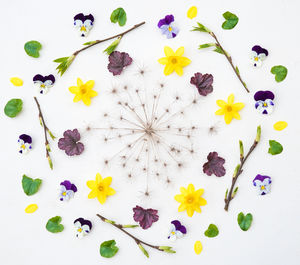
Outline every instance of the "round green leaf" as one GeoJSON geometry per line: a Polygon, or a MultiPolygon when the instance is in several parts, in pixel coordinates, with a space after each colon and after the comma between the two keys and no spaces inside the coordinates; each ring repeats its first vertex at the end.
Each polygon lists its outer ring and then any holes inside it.
{"type": "Polygon", "coordinates": [[[210,224],[208,228],[205,232],[205,234],[204,232],[205,236],[210,237],[216,237],[219,233],[218,227],[216,225],[212,224],[210,224]]]}
{"type": "Polygon", "coordinates": [[[12,118],[17,116],[18,113],[22,110],[23,102],[21,99],[10,99],[5,106],[4,111],[4,112],[7,116],[12,118]]]}
{"type": "Polygon", "coordinates": [[[25,193],[25,194],[29,196],[35,194],[38,190],[42,182],[42,180],[40,179],[33,179],[24,175],[23,174],[22,182],[22,186],[25,193]]]}
{"type": "Polygon", "coordinates": [[[287,74],[288,71],[286,67],[281,65],[277,65],[279,66],[273,66],[271,69],[271,73],[275,75],[275,79],[277,82],[281,82],[282,81],[286,78],[287,74]]]}
{"type": "Polygon", "coordinates": [[[114,23],[118,22],[120,26],[124,26],[126,24],[127,18],[125,10],[122,8],[118,8],[114,10],[111,15],[110,19],[112,23],[114,23]]]}
{"type": "Polygon", "coordinates": [[[64,230],[64,226],[61,224],[59,223],[63,220],[62,219],[60,216],[56,216],[48,220],[47,225],[46,223],[46,228],[49,232],[54,233],[58,233],[63,231],[64,230]]]}
{"type": "Polygon", "coordinates": [[[116,245],[116,244],[115,240],[110,240],[108,241],[104,241],[100,246],[100,254],[102,257],[109,258],[113,257],[118,251],[119,249],[116,245]]]}
{"type": "Polygon", "coordinates": [[[227,30],[229,29],[233,29],[237,24],[239,20],[239,18],[234,14],[228,11],[224,13],[223,16],[225,19],[225,20],[222,25],[222,28],[227,30]]]}
{"type": "Polygon", "coordinates": [[[37,41],[31,40],[33,41],[26,42],[24,46],[25,51],[28,55],[32,57],[37,58],[40,56],[39,52],[42,47],[41,43],[40,43],[37,41]]]}
{"type": "Polygon", "coordinates": [[[270,145],[268,152],[269,153],[273,155],[275,155],[280,154],[283,150],[283,146],[278,142],[274,140],[269,140],[269,147],[270,145]]]}
{"type": "Polygon", "coordinates": [[[247,231],[250,228],[253,218],[251,213],[249,213],[245,216],[241,211],[238,216],[238,219],[237,220],[240,227],[243,231],[247,231]]]}

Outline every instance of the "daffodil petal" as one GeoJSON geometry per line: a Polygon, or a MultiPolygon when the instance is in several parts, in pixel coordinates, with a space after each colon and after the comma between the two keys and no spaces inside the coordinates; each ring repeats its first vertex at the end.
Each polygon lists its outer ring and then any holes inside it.
{"type": "Polygon", "coordinates": [[[222,108],[223,106],[224,108],[227,103],[223,100],[217,100],[216,103],[218,106],[222,108]]]}
{"type": "Polygon", "coordinates": [[[69,91],[74,94],[78,93],[80,89],[76,86],[71,86],[70,88],[69,86],[69,91]]]}
{"type": "Polygon", "coordinates": [[[203,197],[199,198],[199,202],[200,206],[203,206],[207,204],[207,201],[203,198],[201,198],[203,197]]]}
{"type": "Polygon", "coordinates": [[[186,210],[186,204],[182,204],[184,203],[180,204],[179,209],[178,207],[178,212],[181,212],[186,210]]]}
{"type": "Polygon", "coordinates": [[[189,193],[193,193],[195,191],[194,186],[193,184],[189,184],[188,187],[188,189],[187,189],[189,193]]]}
{"type": "Polygon", "coordinates": [[[88,90],[93,88],[95,83],[95,81],[94,80],[90,80],[88,81],[87,81],[85,85],[86,86],[86,90],[87,88],[88,90]]]}
{"type": "Polygon", "coordinates": [[[88,180],[90,181],[86,181],[88,182],[86,183],[89,188],[92,189],[96,188],[96,186],[97,186],[95,181],[93,180],[88,180]]]}
{"type": "Polygon", "coordinates": [[[226,124],[230,124],[232,120],[232,118],[233,118],[231,113],[225,112],[225,113],[224,117],[225,121],[226,124]]]}
{"type": "Polygon", "coordinates": [[[81,79],[79,78],[77,78],[77,86],[79,87],[83,85],[83,83],[81,79]]]}
{"type": "Polygon", "coordinates": [[[190,64],[191,62],[191,60],[186,57],[181,57],[179,60],[180,65],[183,67],[184,67],[190,64]]]}
{"type": "Polygon", "coordinates": [[[234,111],[238,111],[244,108],[245,106],[245,104],[243,103],[236,103],[232,105],[232,107],[234,111]]]}
{"type": "Polygon", "coordinates": [[[108,190],[107,195],[110,196],[114,195],[116,192],[114,189],[109,187],[108,190]]]}
{"type": "Polygon", "coordinates": [[[176,68],[175,66],[175,72],[180,76],[184,75],[183,74],[183,68],[181,66],[177,66],[176,68]]]}
{"type": "Polygon", "coordinates": [[[162,57],[164,58],[160,58],[158,61],[160,64],[165,65],[168,63],[168,58],[166,57],[162,57]]]}
{"type": "Polygon", "coordinates": [[[92,191],[88,194],[88,198],[91,199],[96,198],[98,193],[97,189],[95,189],[91,190],[92,191]]]}
{"type": "Polygon", "coordinates": [[[175,195],[174,199],[178,202],[181,202],[179,203],[183,202],[184,198],[184,196],[180,194],[179,195],[175,195]]]}
{"type": "Polygon", "coordinates": [[[104,185],[109,186],[110,185],[112,181],[112,177],[107,177],[103,179],[103,181],[104,185]]]}
{"type": "Polygon", "coordinates": [[[234,100],[234,94],[230,94],[228,98],[228,103],[229,105],[233,104],[234,100]]]}
{"type": "Polygon", "coordinates": [[[187,207],[187,215],[190,217],[192,217],[194,213],[194,208],[193,210],[190,206],[188,209],[187,207]]]}
{"type": "Polygon", "coordinates": [[[196,195],[199,196],[199,197],[203,195],[204,191],[204,189],[199,189],[196,191],[196,195]]]}
{"type": "Polygon", "coordinates": [[[98,95],[98,92],[94,90],[91,90],[89,93],[89,97],[94,97],[98,95]]]}
{"type": "Polygon", "coordinates": [[[167,64],[164,69],[164,73],[166,76],[169,75],[174,72],[174,66],[171,64],[167,64]]]}
{"type": "Polygon", "coordinates": [[[187,190],[186,188],[182,187],[180,187],[180,192],[184,195],[186,195],[188,191],[187,190]]]}
{"type": "Polygon", "coordinates": [[[214,113],[217,115],[224,115],[225,114],[225,110],[222,108],[218,110],[214,113]]]}
{"type": "Polygon", "coordinates": [[[103,179],[100,173],[97,173],[96,176],[96,182],[99,184],[103,179]]]}
{"type": "Polygon", "coordinates": [[[239,113],[237,112],[232,112],[233,119],[234,118],[238,120],[242,119],[241,118],[239,113]]]}
{"type": "Polygon", "coordinates": [[[102,204],[104,204],[106,201],[106,197],[103,193],[99,193],[97,197],[98,201],[102,204]]]}
{"type": "Polygon", "coordinates": [[[75,95],[74,100],[73,98],[73,102],[77,102],[81,100],[82,99],[81,95],[75,95]]]}
{"type": "Polygon", "coordinates": [[[180,47],[176,50],[175,55],[176,56],[182,56],[184,53],[184,47],[182,47],[184,46],[180,47]]]}
{"type": "Polygon", "coordinates": [[[174,52],[169,46],[165,46],[164,48],[164,52],[166,56],[166,57],[171,56],[175,55],[174,54],[174,52]]]}

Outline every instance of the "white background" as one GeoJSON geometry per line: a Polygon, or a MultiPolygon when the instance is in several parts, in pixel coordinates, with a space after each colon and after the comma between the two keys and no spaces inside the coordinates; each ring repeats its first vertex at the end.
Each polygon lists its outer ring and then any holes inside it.
{"type": "Polygon", "coordinates": [[[155,1],[77,1],[20,1],[7,1],[1,0],[1,90],[0,105],[2,110],[10,98],[22,98],[24,103],[22,114],[13,119],[1,114],[1,189],[0,196],[1,214],[0,265],[97,264],[181,264],[185,262],[210,265],[299,264],[299,132],[299,73],[300,69],[299,42],[299,1],[286,0],[218,1],[175,0],[155,1]],[[84,132],[85,125],[96,120],[101,121],[101,114],[104,110],[113,111],[116,105],[110,99],[108,92],[112,85],[127,84],[134,88],[138,66],[145,65],[147,74],[146,85],[150,87],[163,80],[170,95],[178,94],[193,97],[195,88],[188,83],[194,72],[211,73],[214,77],[214,92],[205,98],[201,98],[201,104],[191,115],[197,118],[202,127],[197,138],[200,146],[194,160],[189,162],[182,171],[173,172],[171,186],[167,187],[161,182],[154,180],[151,184],[151,198],[146,200],[140,196],[144,182],[143,176],[129,183],[117,164],[104,170],[101,158],[105,153],[100,134],[89,135],[84,132]],[[151,259],[146,258],[131,239],[113,227],[98,220],[95,214],[100,213],[121,223],[132,223],[132,208],[136,205],[158,209],[160,219],[148,230],[136,229],[131,232],[152,244],[168,244],[166,237],[170,221],[178,218],[187,227],[188,235],[171,245],[178,253],[171,255],[148,249],[151,259]],[[145,25],[125,36],[118,49],[128,52],[135,62],[120,76],[114,77],[107,70],[107,56],[102,53],[109,43],[101,44],[81,53],[62,78],[56,75],[53,59],[70,55],[85,41],[104,38],[120,32],[142,21],[146,21],[145,25]],[[80,130],[86,150],[79,157],[68,157],[51,141],[54,170],[50,170],[44,155],[43,132],[38,121],[38,112],[32,96],[38,96],[48,127],[60,138],[65,130],[76,128],[80,130]],[[246,150],[251,146],[258,124],[262,125],[262,141],[245,165],[245,170],[238,181],[239,191],[228,212],[224,212],[224,192],[231,182],[232,173],[239,157],[238,140],[242,138],[246,150]],[[190,31],[196,21],[200,21],[215,32],[221,42],[232,56],[251,92],[247,94],[223,56],[209,51],[200,51],[196,48],[199,44],[212,41],[209,35],[190,31]],[[205,190],[204,196],[208,204],[202,208],[203,212],[190,218],[184,213],[177,213],[178,204],[174,199],[180,188],[190,183],[205,190]],[[157,59],[164,56],[163,48],[166,44],[174,49],[185,46],[185,55],[193,61],[184,71],[184,75],[180,78],[175,74],[163,77],[163,66],[158,64],[157,59]],[[113,177],[112,187],[118,192],[102,205],[96,200],[87,199],[88,191],[86,180],[94,179],[97,172],[113,177]],[[218,108],[214,102],[218,99],[226,99],[230,93],[234,93],[238,102],[243,102],[247,105],[240,113],[243,119],[226,126],[222,117],[213,114],[218,108]],[[95,88],[99,93],[90,107],[72,101],[73,96],[68,90],[69,86],[75,85],[77,76],[84,81],[95,80],[95,88]],[[276,109],[271,116],[263,117],[255,112],[253,96],[256,90],[268,90],[275,92],[276,109]],[[206,176],[202,171],[202,166],[210,151],[216,151],[226,159],[226,176],[219,178],[206,176]],[[95,18],[94,27],[87,39],[81,39],[73,29],[73,16],[80,12],[93,14],[95,18]],[[167,14],[173,14],[181,33],[175,39],[167,40],[157,28],[157,22],[167,14]],[[47,95],[39,95],[31,79],[36,74],[55,74],[57,82],[47,95]],[[251,47],[257,44],[267,48],[270,54],[260,69],[252,69],[248,60],[251,47]],[[259,173],[270,175],[273,181],[271,193],[265,196],[258,196],[252,185],[252,179],[259,173]],[[62,203],[57,199],[59,183],[67,178],[77,185],[78,191],[70,203],[62,203]],[[73,229],[73,221],[80,216],[92,220],[94,226],[90,235],[82,240],[76,240],[73,229]],[[21,183],[23,174],[44,180],[40,190],[36,195],[29,197],[24,194],[21,183]],[[115,239],[120,250],[113,259],[103,259],[99,253],[100,242],[115,239]],[[33,139],[33,151],[26,156],[21,156],[17,151],[17,138],[22,133],[30,134],[33,139]],[[61,215],[65,229],[61,234],[51,234],[45,228],[46,220],[57,215],[61,215]],[[40,58],[36,59],[26,55],[23,48],[25,41],[38,40],[43,46],[40,58]],[[126,10],[128,19],[124,28],[110,22],[109,18],[112,11],[120,5],[126,10]],[[240,19],[235,29],[226,31],[221,28],[225,10],[237,14],[240,19]],[[240,211],[252,213],[254,218],[251,228],[244,233],[237,224],[237,216],[240,211]],[[271,67],[279,64],[285,65],[288,69],[288,77],[281,83],[276,83],[270,71],[271,67]],[[271,138],[279,141],[284,147],[283,153],[274,157],[268,154],[268,142],[271,138]],[[204,232],[210,223],[216,224],[221,232],[217,238],[205,238],[204,232]],[[273,130],[273,123],[284,119],[289,125],[283,132],[273,130]],[[198,16],[191,21],[185,14],[191,5],[198,6],[198,16]],[[25,81],[23,87],[14,87],[8,80],[14,76],[20,77],[25,81]],[[39,209],[33,214],[25,214],[24,209],[30,203],[38,203],[39,209]],[[197,257],[192,247],[197,239],[203,243],[203,252],[197,257]],[[218,122],[218,133],[214,137],[207,134],[208,127],[218,122]]]}

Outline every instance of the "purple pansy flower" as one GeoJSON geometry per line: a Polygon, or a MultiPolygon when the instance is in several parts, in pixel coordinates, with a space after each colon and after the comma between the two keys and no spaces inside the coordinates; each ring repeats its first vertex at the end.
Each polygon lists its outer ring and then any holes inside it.
{"type": "Polygon", "coordinates": [[[274,101],[275,95],[270,91],[257,91],[254,96],[254,100],[256,101],[255,106],[255,107],[259,113],[264,114],[269,114],[273,112],[274,105],[274,101]]]}
{"type": "Polygon", "coordinates": [[[260,67],[262,65],[262,61],[265,60],[268,55],[268,51],[260,46],[258,45],[256,45],[252,47],[251,57],[251,64],[255,67],[260,67]]]}
{"type": "Polygon", "coordinates": [[[25,134],[21,134],[23,135],[20,135],[18,141],[19,146],[18,150],[19,148],[19,153],[23,154],[27,154],[32,148],[32,139],[29,135],[25,134]]]}
{"type": "Polygon", "coordinates": [[[174,26],[174,16],[172,15],[166,15],[164,19],[159,20],[158,25],[158,29],[159,27],[162,33],[162,34],[166,35],[168,39],[176,37],[178,34],[179,30],[178,28],[174,26]]]}
{"type": "Polygon", "coordinates": [[[158,221],[159,217],[157,214],[158,212],[158,210],[150,209],[152,208],[146,209],[145,209],[139,206],[135,206],[137,207],[133,208],[134,216],[133,215],[134,221],[139,222],[139,224],[143,229],[147,229],[152,226],[153,223],[157,221],[158,221]]]}
{"type": "Polygon", "coordinates": [[[35,75],[33,78],[34,85],[35,84],[39,90],[39,93],[44,94],[46,94],[50,88],[54,85],[55,81],[55,77],[51,74],[47,76],[43,76],[39,74],[35,75]]]}
{"type": "Polygon", "coordinates": [[[264,195],[270,192],[271,185],[272,181],[271,182],[271,177],[267,176],[265,176],[259,174],[254,178],[253,182],[253,185],[257,188],[259,196],[260,195],[264,195]]]}
{"type": "Polygon", "coordinates": [[[94,18],[92,14],[86,15],[82,14],[84,13],[78,13],[74,18],[74,23],[75,29],[80,33],[78,34],[82,37],[87,37],[87,36],[89,32],[92,28],[93,26],[94,18]]]}
{"type": "Polygon", "coordinates": [[[85,236],[89,233],[90,233],[91,229],[92,229],[92,225],[91,221],[85,219],[80,217],[74,221],[74,225],[77,239],[78,238],[81,238],[85,236]]]}
{"type": "Polygon", "coordinates": [[[182,225],[181,225],[180,221],[176,220],[175,220],[171,222],[171,227],[169,233],[168,238],[170,241],[174,241],[179,238],[182,238],[187,232],[186,227],[182,225]]]}
{"type": "Polygon", "coordinates": [[[69,130],[65,131],[63,135],[64,137],[59,139],[58,143],[58,147],[62,150],[65,150],[65,153],[70,156],[79,155],[84,151],[84,145],[80,142],[79,141],[81,137],[80,134],[77,129],[73,129],[75,130],[69,130]]]}
{"type": "Polygon", "coordinates": [[[77,193],[77,187],[69,181],[67,180],[66,180],[60,183],[60,192],[59,197],[61,201],[69,201],[74,195],[76,191],[77,193]]]}

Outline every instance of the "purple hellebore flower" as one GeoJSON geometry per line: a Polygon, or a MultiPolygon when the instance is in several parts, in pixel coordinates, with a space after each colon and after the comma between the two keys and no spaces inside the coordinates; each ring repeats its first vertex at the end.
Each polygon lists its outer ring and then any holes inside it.
{"type": "Polygon", "coordinates": [[[254,100],[256,101],[255,106],[255,107],[259,113],[264,114],[271,114],[273,111],[274,105],[275,105],[273,101],[275,97],[275,95],[270,91],[257,91],[254,96],[254,100]]]}
{"type": "Polygon", "coordinates": [[[271,177],[258,174],[254,179],[253,181],[253,185],[257,188],[259,196],[260,195],[264,195],[270,192],[271,185],[272,181],[271,182],[271,177]]]}
{"type": "Polygon", "coordinates": [[[34,84],[38,87],[40,93],[42,94],[46,94],[50,88],[54,85],[55,81],[55,77],[51,74],[47,76],[43,76],[39,74],[38,74],[34,76],[33,79],[34,84]]]}
{"type": "Polygon", "coordinates": [[[251,59],[251,63],[252,63],[254,67],[260,67],[262,65],[262,61],[265,60],[268,55],[268,51],[260,46],[258,45],[256,45],[252,47],[251,59]]]}
{"type": "Polygon", "coordinates": [[[184,236],[187,232],[186,227],[182,225],[181,225],[180,221],[176,220],[175,220],[171,222],[171,230],[170,228],[168,239],[172,241],[174,241],[178,238],[180,238],[184,236]]]}
{"type": "Polygon", "coordinates": [[[179,31],[179,29],[173,25],[174,20],[174,16],[172,15],[166,15],[164,19],[159,20],[158,25],[158,29],[159,27],[162,33],[162,34],[166,35],[168,39],[176,37],[179,31]]]}
{"type": "Polygon", "coordinates": [[[89,32],[92,28],[93,26],[94,18],[92,14],[86,15],[82,14],[84,13],[80,13],[75,16],[74,17],[74,26],[79,33],[80,36],[83,37],[87,37],[87,36],[89,32]]]}
{"type": "Polygon", "coordinates": [[[61,201],[69,201],[74,195],[76,191],[77,193],[77,187],[69,181],[67,180],[64,181],[60,183],[61,191],[60,189],[60,194],[59,196],[61,201]]]}
{"type": "Polygon", "coordinates": [[[92,225],[91,221],[85,219],[80,217],[74,221],[74,225],[76,230],[76,237],[78,238],[82,238],[82,237],[87,235],[91,230],[92,229],[92,225]]]}
{"type": "Polygon", "coordinates": [[[23,135],[20,135],[18,140],[19,148],[19,153],[24,154],[28,153],[32,148],[32,139],[29,135],[25,134],[21,134],[23,135]]]}

